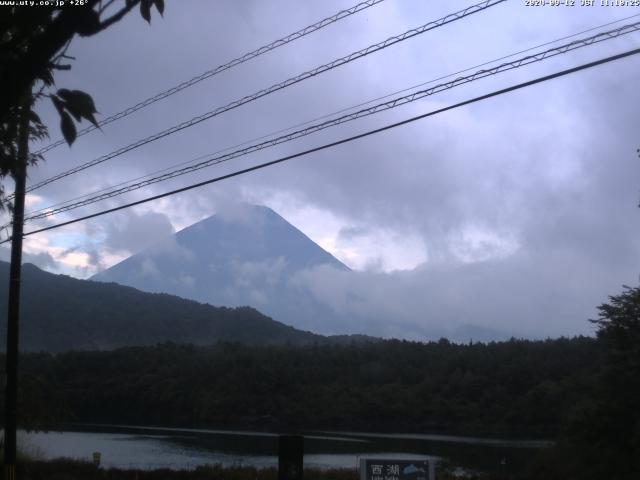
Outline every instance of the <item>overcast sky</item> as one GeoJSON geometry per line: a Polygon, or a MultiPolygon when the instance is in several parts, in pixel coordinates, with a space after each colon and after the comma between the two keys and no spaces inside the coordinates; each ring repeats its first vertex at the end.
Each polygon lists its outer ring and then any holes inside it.
{"type": "MultiPolygon", "coordinates": [[[[638,285],[640,251],[640,161],[635,150],[640,146],[640,57],[635,56],[428,118],[378,135],[180,195],[25,239],[25,258],[49,270],[84,278],[142,249],[152,241],[242,201],[270,206],[356,272],[357,280],[343,278],[345,273],[318,269],[301,276],[318,298],[342,308],[384,313],[396,320],[388,335],[410,336],[422,326],[464,321],[525,336],[538,337],[591,333],[596,306],[620,291],[623,284],[638,285]],[[359,298],[358,304],[344,305],[348,298],[359,298]]],[[[29,209],[41,208],[250,140],[375,98],[600,25],[640,13],[640,7],[563,6],[528,7],[523,0],[512,0],[300,83],[34,192],[28,198],[29,209]]],[[[68,53],[76,57],[72,71],[58,74],[57,87],[91,92],[102,118],[355,3],[347,0],[300,1],[290,0],[168,1],[163,20],[155,13],[150,27],[136,12],[95,38],[75,39],[68,53]]],[[[474,1],[387,0],[381,4],[217,76],[80,139],[70,148],[62,146],[47,154],[45,162],[30,171],[30,184],[351,52],[470,5],[474,1]]],[[[358,133],[536,77],[640,46],[639,32],[437,94],[421,101],[254,154],[41,223],[27,225],[26,230],[124,203],[358,133]]],[[[44,101],[38,108],[56,141],[60,134],[52,106],[44,101]]],[[[635,18],[601,29],[605,30],[640,20],[635,18]]]]}

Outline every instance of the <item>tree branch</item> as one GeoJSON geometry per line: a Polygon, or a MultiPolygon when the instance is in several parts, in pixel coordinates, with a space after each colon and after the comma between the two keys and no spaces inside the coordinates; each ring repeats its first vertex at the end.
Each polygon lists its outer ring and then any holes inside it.
{"type": "Polygon", "coordinates": [[[72,39],[69,39],[59,54],[58,54],[52,59],[51,63],[55,63],[59,61],[60,59],[65,58],[71,58],[66,56],[66,53],[71,43],[72,39]]]}
{"type": "Polygon", "coordinates": [[[104,6],[100,6],[98,13],[101,14],[105,12],[115,1],[116,0],[108,0],[104,6]]]}
{"type": "Polygon", "coordinates": [[[97,33],[107,28],[113,24],[119,21],[129,12],[137,5],[139,4],[140,0],[134,0],[127,5],[118,12],[101,22],[99,27],[95,33],[97,33]]]}

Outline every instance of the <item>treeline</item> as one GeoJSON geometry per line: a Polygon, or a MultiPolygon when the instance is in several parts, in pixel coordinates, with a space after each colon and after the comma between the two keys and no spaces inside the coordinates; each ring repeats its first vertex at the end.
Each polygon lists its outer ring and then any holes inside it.
{"type": "Polygon", "coordinates": [[[55,354],[24,354],[21,359],[21,372],[23,424],[78,422],[265,429],[322,429],[431,432],[541,437],[554,438],[564,420],[590,389],[601,360],[599,343],[590,337],[539,341],[514,340],[500,343],[457,345],[444,340],[424,344],[396,340],[343,346],[249,346],[231,343],[205,347],[164,344],[151,347],[129,347],[111,351],[89,351],[55,354]]]}

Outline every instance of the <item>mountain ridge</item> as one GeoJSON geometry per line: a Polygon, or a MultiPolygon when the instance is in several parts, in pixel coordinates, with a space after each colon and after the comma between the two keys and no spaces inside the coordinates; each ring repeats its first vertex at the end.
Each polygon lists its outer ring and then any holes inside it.
{"type": "MultiPolygon", "coordinates": [[[[167,294],[142,292],[134,288],[113,283],[94,282],[46,272],[31,264],[24,264],[21,301],[20,350],[58,352],[69,350],[108,350],[125,346],[146,346],[167,342],[209,345],[221,342],[235,342],[252,345],[309,344],[332,344],[364,341],[360,337],[333,338],[299,330],[268,317],[250,307],[217,307],[167,294]]],[[[6,311],[9,264],[0,260],[0,308],[6,311]]],[[[6,317],[2,316],[0,323],[0,342],[3,347],[6,341],[6,317]]]]}

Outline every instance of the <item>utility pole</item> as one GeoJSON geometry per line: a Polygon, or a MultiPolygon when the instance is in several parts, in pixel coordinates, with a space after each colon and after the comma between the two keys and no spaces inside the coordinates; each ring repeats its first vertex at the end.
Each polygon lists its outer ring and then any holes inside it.
{"type": "Polygon", "coordinates": [[[31,87],[25,93],[21,108],[18,114],[18,146],[16,167],[12,173],[15,181],[15,191],[13,213],[8,308],[7,328],[5,410],[4,427],[4,452],[5,480],[16,480],[16,452],[18,357],[20,300],[22,249],[26,175],[29,152],[29,115],[31,107],[31,87]]]}

